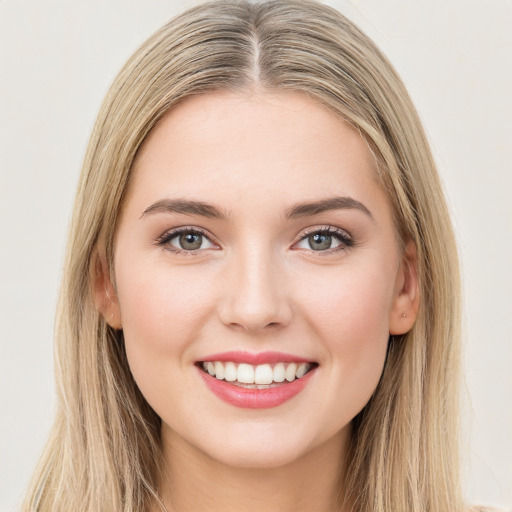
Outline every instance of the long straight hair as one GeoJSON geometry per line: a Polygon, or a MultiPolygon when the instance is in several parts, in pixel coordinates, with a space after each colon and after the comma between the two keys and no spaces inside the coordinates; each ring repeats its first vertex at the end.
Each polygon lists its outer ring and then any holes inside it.
{"type": "Polygon", "coordinates": [[[157,502],[161,463],[160,420],[142,396],[132,378],[125,355],[122,332],[111,329],[94,306],[91,287],[94,250],[101,239],[111,266],[117,219],[138,149],[154,125],[185,97],[221,90],[242,91],[257,87],[269,90],[302,91],[326,106],[360,132],[376,158],[379,180],[392,205],[397,236],[402,245],[411,239],[416,245],[421,304],[417,320],[410,333],[390,338],[385,369],[373,397],[354,421],[346,488],[340,491],[358,512],[459,512],[462,508],[458,470],[458,407],[460,326],[458,261],[453,233],[436,168],[417,113],[397,73],[371,40],[336,10],[309,0],[272,0],[260,3],[231,0],[219,0],[199,5],[172,20],[140,47],[120,72],[103,103],[86,154],[74,209],[57,318],[56,357],[58,408],[56,420],[24,505],[24,511],[140,512],[157,502]]]}

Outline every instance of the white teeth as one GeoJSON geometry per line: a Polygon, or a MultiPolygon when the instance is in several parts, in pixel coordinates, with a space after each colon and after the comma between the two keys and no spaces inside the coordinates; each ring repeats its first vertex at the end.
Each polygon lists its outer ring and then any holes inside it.
{"type": "Polygon", "coordinates": [[[296,377],[299,378],[303,377],[306,373],[308,369],[308,364],[306,363],[301,363],[297,368],[296,373],[296,377]]]}
{"type": "Polygon", "coordinates": [[[220,362],[216,362],[214,363],[215,371],[215,375],[217,379],[222,380],[223,380],[225,376],[225,372],[224,365],[220,362]]]}
{"type": "Polygon", "coordinates": [[[265,364],[256,366],[254,377],[254,382],[257,384],[271,384],[273,380],[273,370],[269,364],[265,364]]]}
{"type": "Polygon", "coordinates": [[[278,382],[279,383],[284,381],[285,379],[285,367],[283,363],[279,363],[277,364],[276,364],[273,370],[273,378],[274,382],[278,382]]]}
{"type": "Polygon", "coordinates": [[[254,367],[251,365],[242,363],[238,365],[237,374],[237,378],[238,382],[243,383],[250,384],[254,383],[254,367]]]}
{"type": "Polygon", "coordinates": [[[224,371],[224,377],[226,381],[231,382],[236,381],[237,379],[237,369],[234,363],[230,362],[229,362],[225,364],[224,371]]]}
{"type": "Polygon", "coordinates": [[[263,364],[254,366],[249,364],[243,363],[237,364],[233,362],[208,361],[202,363],[203,370],[218,379],[238,384],[251,385],[259,389],[263,389],[274,383],[281,383],[285,381],[291,382],[298,378],[302,378],[311,368],[311,363],[278,363],[273,366],[269,364],[263,364]]]}
{"type": "Polygon", "coordinates": [[[285,374],[285,376],[286,380],[290,382],[294,380],[295,380],[296,376],[297,365],[295,363],[290,363],[286,369],[285,374]]]}

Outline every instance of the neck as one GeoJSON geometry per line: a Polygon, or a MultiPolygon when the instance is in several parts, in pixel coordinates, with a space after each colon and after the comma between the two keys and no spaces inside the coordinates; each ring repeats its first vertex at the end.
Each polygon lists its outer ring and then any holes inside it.
{"type": "Polygon", "coordinates": [[[295,512],[302,511],[337,512],[341,511],[342,492],[344,476],[344,465],[340,462],[345,460],[350,434],[348,427],[321,445],[309,451],[295,461],[279,467],[251,468],[232,467],[213,459],[188,443],[180,436],[173,431],[162,432],[162,437],[165,465],[165,475],[160,486],[160,494],[168,512],[190,511],[201,512],[226,512],[235,511],[254,512],[264,510],[268,512],[295,512]]]}

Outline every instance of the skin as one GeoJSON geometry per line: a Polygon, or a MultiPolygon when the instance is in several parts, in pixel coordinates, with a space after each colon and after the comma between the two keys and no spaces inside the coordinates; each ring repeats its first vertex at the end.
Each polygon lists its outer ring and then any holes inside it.
{"type": "Polygon", "coordinates": [[[110,282],[103,251],[97,250],[101,269],[95,285],[98,306],[111,326],[123,329],[130,368],[143,395],[162,419],[162,440],[167,471],[159,489],[168,510],[280,510],[336,510],[338,489],[343,486],[344,459],[350,440],[350,424],[372,395],[382,374],[389,334],[405,333],[412,327],[419,306],[413,244],[400,251],[393,224],[390,203],[376,179],[374,158],[360,135],[323,106],[300,92],[254,93],[215,93],[189,98],[165,116],[151,132],[139,151],[116,233],[114,261],[115,283],[110,282]],[[272,351],[288,352],[319,364],[305,389],[283,405],[267,409],[242,409],[219,400],[203,383],[195,363],[214,353],[241,349],[253,352],[272,351]],[[212,204],[226,215],[223,219],[200,215],[147,209],[163,199],[185,199],[212,204]],[[290,219],[284,214],[295,205],[335,197],[350,197],[367,208],[340,208],[290,219]],[[181,252],[178,237],[162,243],[162,235],[182,226],[202,230],[206,235],[199,250],[181,252]],[[352,240],[350,245],[332,238],[332,249],[314,251],[307,236],[328,226],[340,230],[352,240]]]}

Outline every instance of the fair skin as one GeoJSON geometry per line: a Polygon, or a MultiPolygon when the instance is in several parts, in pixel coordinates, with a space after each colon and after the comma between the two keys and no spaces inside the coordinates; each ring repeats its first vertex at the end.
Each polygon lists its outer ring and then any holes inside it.
{"type": "MultiPolygon", "coordinates": [[[[114,258],[114,283],[109,280],[104,253],[99,249],[100,275],[96,283],[96,302],[111,326],[123,330],[130,369],[143,395],[163,421],[161,433],[166,472],[160,491],[168,511],[262,511],[336,510],[343,481],[344,459],[349,445],[351,422],[371,397],[382,373],[389,335],[405,333],[412,327],[419,306],[413,244],[402,251],[396,238],[389,201],[376,179],[375,160],[361,136],[324,107],[300,92],[258,92],[253,94],[218,92],[187,99],[170,113],[151,131],[138,154],[116,232],[114,258]],[[248,407],[222,399],[204,382],[220,380],[203,372],[202,362],[225,351],[254,355],[279,352],[309,362],[306,385],[284,402],[248,407]]],[[[284,381],[274,387],[297,384],[284,381]]]]}

